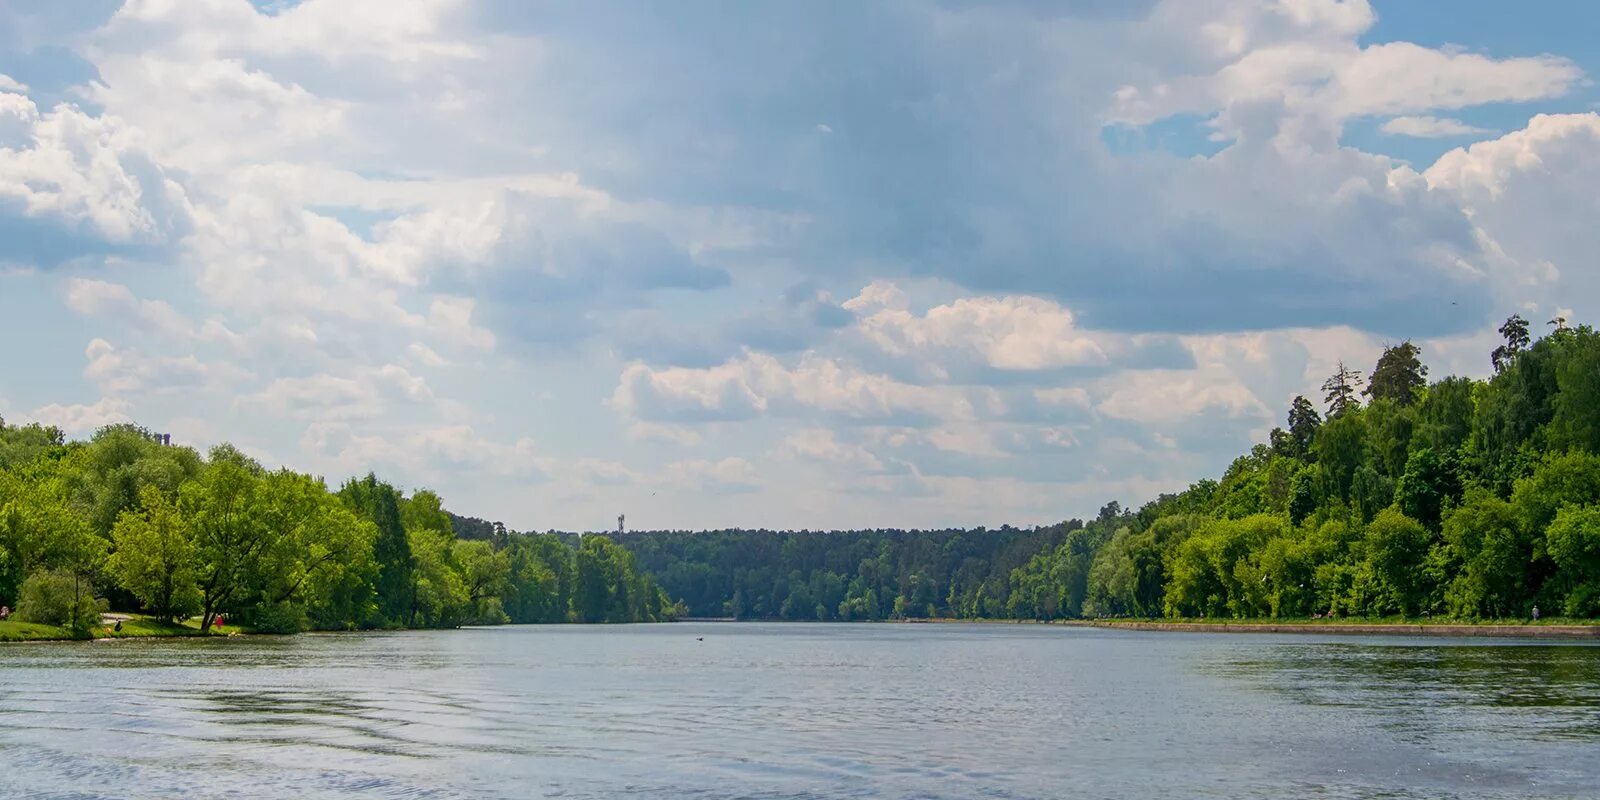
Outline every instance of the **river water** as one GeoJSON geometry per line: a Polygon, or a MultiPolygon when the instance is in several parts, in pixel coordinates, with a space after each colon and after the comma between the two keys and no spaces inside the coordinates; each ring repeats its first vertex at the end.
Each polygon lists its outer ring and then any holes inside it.
{"type": "Polygon", "coordinates": [[[479,630],[0,646],[0,797],[56,798],[857,798],[1286,798],[1600,797],[1600,647],[1455,640],[1162,633],[1013,625],[676,624],[671,625],[512,627],[479,630]]]}

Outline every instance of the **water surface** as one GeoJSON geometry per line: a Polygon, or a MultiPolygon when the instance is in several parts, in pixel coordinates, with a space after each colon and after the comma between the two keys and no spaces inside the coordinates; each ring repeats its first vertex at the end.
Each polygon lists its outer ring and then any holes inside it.
{"type": "Polygon", "coordinates": [[[196,641],[162,640],[0,646],[0,797],[107,798],[371,797],[376,798],[905,798],[1213,797],[1446,798],[1593,797],[1600,781],[1600,647],[1461,640],[1165,633],[1006,625],[824,625],[740,623],[602,627],[564,626],[196,641]]]}

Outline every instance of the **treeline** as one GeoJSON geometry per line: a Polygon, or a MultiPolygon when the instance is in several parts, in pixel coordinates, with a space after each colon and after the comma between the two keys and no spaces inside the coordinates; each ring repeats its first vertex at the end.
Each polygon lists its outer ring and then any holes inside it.
{"type": "Polygon", "coordinates": [[[1500,329],[1505,341],[1489,356],[1494,374],[1485,381],[1453,376],[1429,383],[1419,348],[1408,341],[1386,348],[1368,379],[1341,363],[1325,384],[1321,407],[1304,397],[1294,398],[1284,426],[1233,463],[1219,480],[1204,480],[1131,511],[1109,503],[1095,519],[1034,530],[640,533],[619,539],[694,616],[839,620],[920,617],[1050,619],[1090,616],[1186,617],[1443,616],[1463,618],[1526,618],[1537,605],[1547,616],[1600,617],[1600,333],[1557,320],[1551,333],[1533,342],[1527,321],[1514,316],[1500,329]]]}
{"type": "Polygon", "coordinates": [[[1588,326],[1571,328],[1558,318],[1550,334],[1532,343],[1527,320],[1512,316],[1500,330],[1505,340],[1489,357],[1494,373],[1487,381],[1452,376],[1429,383],[1419,348],[1408,341],[1386,348],[1367,380],[1341,363],[1324,384],[1323,407],[1295,397],[1285,426],[1232,464],[1220,480],[1200,480],[1182,493],[1164,496],[1101,531],[1080,550],[1062,548],[1040,555],[1013,578],[1030,589],[1013,614],[1036,617],[1117,615],[1186,617],[1441,616],[1464,618],[1524,618],[1537,606],[1547,614],[1594,618],[1600,611],[1600,337],[1588,326]]]}
{"type": "Polygon", "coordinates": [[[603,537],[587,537],[576,549],[555,536],[515,534],[500,526],[459,537],[437,494],[424,490],[408,496],[371,475],[348,481],[335,492],[320,479],[283,469],[269,470],[228,444],[202,455],[188,447],[173,447],[145,429],[123,424],[100,429],[88,442],[67,442],[59,430],[38,425],[8,426],[0,419],[0,604],[15,608],[20,620],[59,625],[86,634],[106,610],[143,611],[168,622],[218,616],[260,631],[457,626],[467,624],[657,621],[675,613],[651,578],[634,567],[632,554],[603,537]]]}
{"type": "Polygon", "coordinates": [[[1079,522],[1032,530],[879,530],[835,532],[743,530],[700,532],[633,532],[617,535],[617,542],[633,552],[642,568],[655,576],[669,596],[681,602],[690,617],[843,621],[917,617],[972,618],[1006,616],[1011,574],[1036,554],[1070,540],[1079,522]]]}

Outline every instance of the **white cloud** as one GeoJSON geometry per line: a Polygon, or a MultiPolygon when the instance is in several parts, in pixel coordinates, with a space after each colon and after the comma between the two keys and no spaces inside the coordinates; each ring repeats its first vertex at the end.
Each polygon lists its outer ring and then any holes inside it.
{"type": "Polygon", "coordinates": [[[164,301],[139,301],[126,286],[93,279],[73,278],[68,281],[66,300],[69,309],[82,315],[103,318],[113,318],[142,329],[176,340],[184,340],[194,335],[193,325],[164,301]]]}
{"type": "MultiPolygon", "coordinates": [[[[42,112],[26,95],[0,91],[0,204],[16,203],[26,217],[49,220],[93,234],[105,242],[120,245],[168,243],[186,227],[190,211],[185,191],[144,151],[139,133],[114,117],[89,115],[67,104],[42,112]]],[[[22,252],[31,243],[24,241],[17,244],[22,252]]]]}
{"type": "Polygon", "coordinates": [[[1600,227],[1593,224],[1596,216],[1595,186],[1600,185],[1600,113],[1537,115],[1521,130],[1443,154],[1425,173],[1431,187],[1451,194],[1467,210],[1491,252],[1499,256],[1487,261],[1507,314],[1520,302],[1534,302],[1547,307],[1570,303],[1572,298],[1600,297],[1600,270],[1595,269],[1594,253],[1600,252],[1600,227]]]}
{"type": "Polygon", "coordinates": [[[397,365],[389,364],[376,369],[362,368],[346,376],[322,373],[305,376],[278,378],[256,393],[240,397],[238,403],[244,407],[266,410],[303,419],[336,420],[373,419],[384,416],[397,402],[414,405],[430,405],[436,398],[424,379],[397,365]]]}
{"type": "Polygon", "coordinates": [[[627,427],[627,436],[630,441],[648,441],[665,443],[688,447],[697,446],[703,443],[703,436],[688,426],[635,421],[627,427]]]}
{"type": "Polygon", "coordinates": [[[1181,113],[1206,114],[1222,112],[1216,126],[1226,135],[1235,136],[1258,107],[1278,106],[1286,116],[1314,126],[1337,125],[1351,118],[1378,115],[1399,115],[1509,101],[1526,101],[1563,95],[1583,78],[1581,70],[1569,60],[1550,56],[1495,59],[1483,55],[1400,42],[1358,45],[1358,38],[1377,20],[1367,3],[1318,0],[1290,3],[1234,4],[1218,16],[1215,7],[1178,1],[1164,3],[1147,24],[1153,38],[1189,38],[1195,26],[1209,46],[1185,72],[1141,86],[1129,84],[1118,91],[1107,117],[1110,122],[1142,126],[1181,113]]]}
{"type": "Polygon", "coordinates": [[[468,298],[437,297],[433,300],[430,310],[428,326],[432,333],[443,342],[458,347],[482,350],[493,350],[496,340],[494,334],[486,329],[473,325],[472,318],[476,302],[468,298]]]}
{"type": "Polygon", "coordinates": [[[26,417],[43,425],[58,427],[70,437],[81,438],[106,425],[130,422],[128,414],[129,406],[127,402],[117,398],[106,397],[92,404],[51,404],[34,409],[26,417]]]}
{"type": "Polygon", "coordinates": [[[397,471],[402,479],[418,485],[434,483],[466,471],[476,474],[520,480],[543,479],[553,462],[540,452],[531,438],[525,436],[507,444],[484,437],[469,425],[379,426],[374,433],[360,432],[348,422],[319,420],[307,425],[300,439],[301,450],[348,473],[376,469],[397,471]]]}
{"type": "Polygon", "coordinates": [[[95,338],[86,346],[85,355],[88,361],[83,374],[103,393],[109,396],[123,396],[142,393],[165,394],[224,385],[237,385],[250,377],[248,372],[229,364],[203,362],[193,355],[177,356],[157,355],[133,348],[119,348],[104,339],[95,338]]]}
{"type": "Polygon", "coordinates": [[[1490,129],[1473,126],[1456,119],[1422,115],[1396,117],[1384,123],[1380,129],[1384,134],[1424,138],[1448,138],[1483,135],[1493,133],[1490,129]]]}
{"type": "Polygon", "coordinates": [[[858,315],[857,329],[878,347],[893,357],[947,358],[954,354],[968,355],[985,365],[999,370],[1024,371],[1103,364],[1109,360],[1106,351],[1093,338],[1076,329],[1072,312],[1046,299],[1023,296],[962,298],[946,305],[935,306],[920,316],[909,311],[904,293],[891,283],[881,281],[871,284],[857,296],[842,305],[858,315]]]}
{"type": "Polygon", "coordinates": [[[435,368],[449,365],[449,361],[421,342],[414,342],[406,348],[408,356],[415,362],[421,366],[435,368]]]}
{"type": "Polygon", "coordinates": [[[927,419],[961,420],[974,417],[974,399],[989,400],[993,393],[948,387],[915,386],[858,370],[816,353],[805,354],[792,367],[767,354],[749,352],[722,365],[704,369],[673,367],[657,370],[642,364],[631,364],[624,372],[610,402],[612,407],[643,419],[742,419],[769,413],[789,415],[821,414],[850,419],[885,419],[903,416],[927,419]]]}
{"type": "Polygon", "coordinates": [[[874,471],[882,469],[883,464],[874,454],[859,445],[839,442],[831,428],[807,428],[795,432],[786,437],[781,446],[780,452],[785,455],[837,465],[852,466],[874,471]]]}

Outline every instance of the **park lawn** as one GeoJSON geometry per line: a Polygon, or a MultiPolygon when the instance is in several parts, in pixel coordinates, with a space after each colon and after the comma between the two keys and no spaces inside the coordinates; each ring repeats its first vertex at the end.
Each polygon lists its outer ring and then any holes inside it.
{"type": "Polygon", "coordinates": [[[62,627],[10,620],[0,622],[0,642],[40,641],[47,640],[69,640],[75,638],[69,630],[62,627]]]}
{"type": "MultiPolygon", "coordinates": [[[[71,640],[83,638],[151,638],[200,636],[198,617],[178,623],[169,623],[145,616],[134,616],[123,621],[121,631],[114,630],[114,625],[95,626],[88,637],[77,637],[68,629],[64,627],[14,621],[0,622],[0,642],[47,641],[71,640]]],[[[250,631],[240,626],[230,624],[218,629],[213,629],[212,635],[218,636],[249,633],[250,631]]]]}
{"type": "MultiPolygon", "coordinates": [[[[200,636],[199,617],[184,620],[177,623],[171,623],[140,615],[136,615],[129,619],[123,621],[123,629],[119,632],[108,626],[96,629],[97,636],[110,638],[167,637],[200,636]]],[[[221,628],[213,628],[211,635],[218,636],[248,633],[248,629],[230,623],[221,628]]]]}

